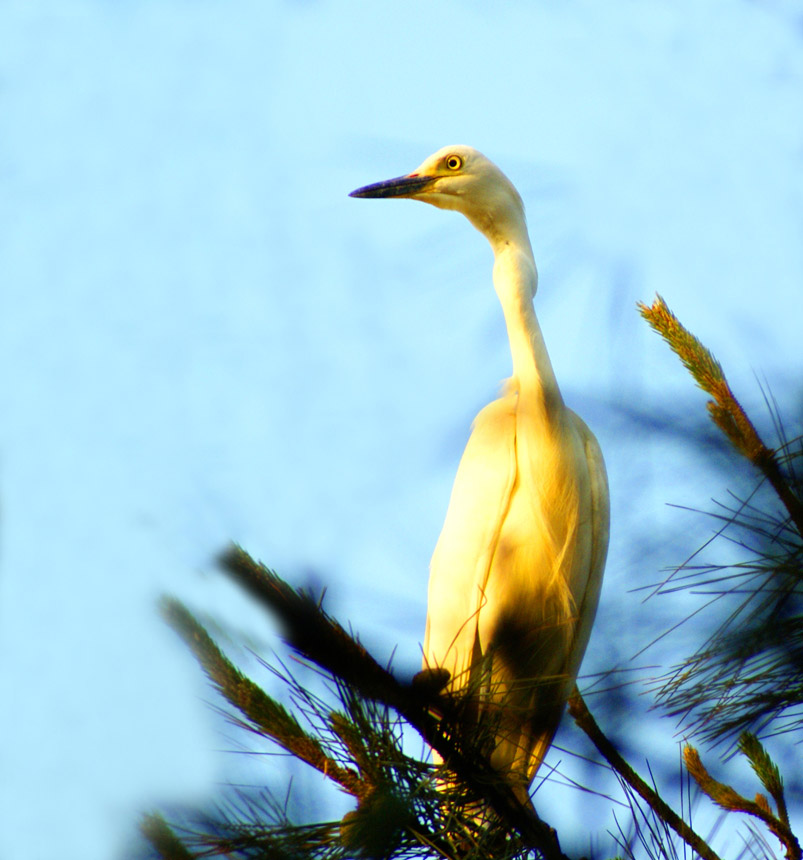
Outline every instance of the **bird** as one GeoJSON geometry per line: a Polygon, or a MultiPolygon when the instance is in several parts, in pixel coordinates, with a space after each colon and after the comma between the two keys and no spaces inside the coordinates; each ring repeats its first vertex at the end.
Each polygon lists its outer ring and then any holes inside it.
{"type": "Polygon", "coordinates": [[[431,559],[423,669],[445,678],[444,693],[477,703],[468,712],[481,735],[485,725],[490,764],[521,798],[528,798],[530,785],[553,739],[583,658],[597,608],[609,540],[609,493],[605,462],[598,442],[583,420],[564,404],[534,307],[538,276],[521,197],[509,178],[491,161],[472,147],[457,145],[440,148],[411,173],[356,189],[351,198],[408,198],[462,213],[488,239],[494,255],[492,279],[503,313],[512,357],[512,375],[503,383],[501,395],[478,413],[457,471],[443,528],[431,559]]]}

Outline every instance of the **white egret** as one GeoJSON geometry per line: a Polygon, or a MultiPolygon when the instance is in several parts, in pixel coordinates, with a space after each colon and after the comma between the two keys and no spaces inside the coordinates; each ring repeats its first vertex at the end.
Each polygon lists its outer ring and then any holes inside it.
{"type": "Polygon", "coordinates": [[[482,154],[467,146],[448,146],[433,154],[410,174],[357,189],[350,196],[368,198],[411,198],[463,213],[489,241],[494,252],[493,283],[503,309],[512,356],[513,372],[500,397],[478,414],[457,473],[445,522],[431,562],[424,654],[424,669],[448,669],[450,693],[468,692],[479,700],[478,718],[493,721],[492,763],[520,794],[525,794],[552,740],[587,644],[598,601],[609,535],[609,505],[606,472],[599,444],[584,422],[564,404],[533,307],[538,278],[520,196],[508,178],[482,154]]]}

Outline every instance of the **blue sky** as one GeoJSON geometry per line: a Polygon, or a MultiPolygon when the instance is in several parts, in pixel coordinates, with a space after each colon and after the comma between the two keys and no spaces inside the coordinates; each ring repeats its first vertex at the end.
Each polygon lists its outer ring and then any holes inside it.
{"type": "MultiPolygon", "coordinates": [[[[354,2],[131,2],[6,0],[0,4],[0,254],[4,275],[2,429],[3,572],[0,581],[0,670],[7,703],[1,723],[0,850],[3,856],[107,858],[131,830],[138,810],[158,802],[204,799],[224,772],[203,682],[153,612],[159,593],[172,592],[270,647],[271,635],[262,617],[217,576],[209,559],[232,538],[292,580],[325,583],[333,610],[404,668],[417,664],[424,621],[427,569],[471,419],[511,369],[502,319],[490,282],[491,254],[482,237],[458,216],[408,202],[349,200],[353,187],[406,172],[447,142],[472,144],[498,163],[523,194],[541,278],[536,308],[565,396],[597,431],[609,465],[615,518],[601,617],[642,610],[630,591],[688,553],[685,520],[664,503],[700,504],[724,486],[690,471],[682,453],[649,439],[623,444],[612,403],[697,403],[679,366],[637,316],[633,304],[659,293],[723,362],[737,395],[764,418],[756,375],[768,381],[783,410],[799,387],[803,267],[803,48],[799,5],[779,2],[556,2],[367,4],[354,2]],[[652,523],[656,568],[639,570],[628,553],[629,533],[652,523]]],[[[590,646],[599,667],[607,647],[601,632],[590,646]]]]}

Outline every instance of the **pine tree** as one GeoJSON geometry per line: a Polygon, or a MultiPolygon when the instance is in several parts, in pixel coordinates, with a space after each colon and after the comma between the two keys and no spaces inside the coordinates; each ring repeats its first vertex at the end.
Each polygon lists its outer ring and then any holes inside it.
{"type": "MultiPolygon", "coordinates": [[[[354,800],[354,808],[339,821],[292,823],[282,796],[266,791],[255,797],[233,792],[214,814],[197,814],[188,825],[169,824],[161,814],[147,815],[142,830],[156,855],[167,860],[214,856],[233,858],[454,858],[565,858],[558,834],[493,771],[487,755],[494,728],[465,718],[476,702],[470,690],[459,699],[442,694],[446,679],[431,671],[403,681],[375,660],[358,640],[325,611],[320,598],[291,586],[236,545],[221,556],[221,569],[278,620],[283,637],[300,662],[320,674],[322,691],[314,691],[282,662],[269,665],[290,704],[286,706],[239,670],[220,648],[204,626],[179,600],[165,599],[163,615],[189,646],[238,726],[265,739],[325,777],[354,800]],[[445,760],[438,768],[406,751],[411,731],[445,760]]],[[[727,811],[727,821],[747,821],[746,854],[773,858],[779,846],[787,860],[801,860],[801,847],[792,829],[781,771],[758,737],[780,731],[802,733],[803,713],[803,486],[795,468],[803,451],[800,438],[786,441],[779,427],[780,447],[768,448],[732,392],[719,363],[694,335],[684,328],[659,296],[651,306],[640,305],[640,312],[679,357],[699,387],[709,395],[708,414],[739,454],[756,469],[759,485],[751,496],[715,514],[748,551],[747,560],[734,565],[693,564],[694,554],[663,583],[663,590],[705,588],[737,604],[702,646],[654,683],[657,705],[680,722],[686,736],[708,742],[733,742],[752,767],[761,789],[751,799],[711,775],[696,747],[684,745],[685,771],[709,801],[727,811]]],[[[641,777],[605,733],[577,688],[569,701],[569,713],[619,780],[632,820],[614,835],[614,850],[626,857],[670,858],[692,855],[719,860],[709,842],[694,831],[686,815],[671,808],[651,780],[641,777]]]]}

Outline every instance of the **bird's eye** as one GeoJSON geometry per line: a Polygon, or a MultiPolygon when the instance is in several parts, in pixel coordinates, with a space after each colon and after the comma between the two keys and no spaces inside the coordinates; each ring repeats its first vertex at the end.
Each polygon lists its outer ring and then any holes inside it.
{"type": "Polygon", "coordinates": [[[446,158],[445,165],[451,170],[459,170],[462,166],[463,162],[461,158],[457,155],[451,155],[446,158]]]}

